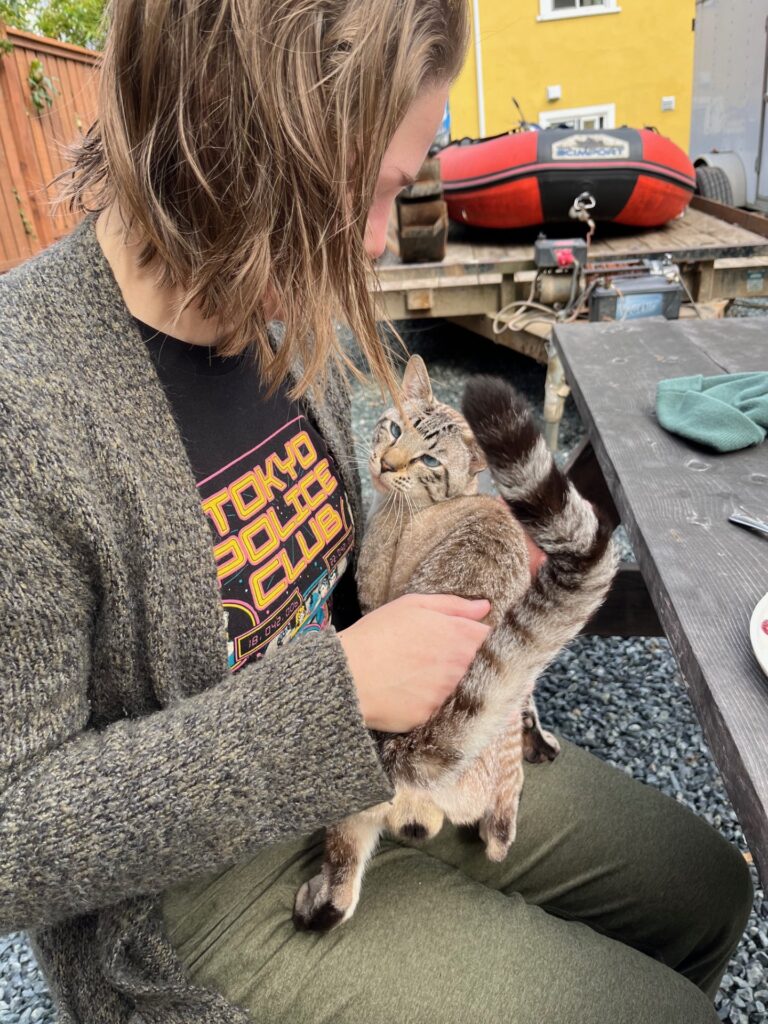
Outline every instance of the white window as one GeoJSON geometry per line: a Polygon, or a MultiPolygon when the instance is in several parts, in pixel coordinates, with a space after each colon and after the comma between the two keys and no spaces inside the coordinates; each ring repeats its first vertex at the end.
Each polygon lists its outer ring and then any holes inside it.
{"type": "Polygon", "coordinates": [[[618,5],[618,0],[540,0],[540,16],[536,19],[540,21],[612,13],[618,13],[621,9],[618,5]]]}
{"type": "Polygon", "coordinates": [[[589,131],[615,128],[615,104],[608,105],[544,111],[539,114],[539,123],[542,128],[562,126],[579,130],[589,131]]]}

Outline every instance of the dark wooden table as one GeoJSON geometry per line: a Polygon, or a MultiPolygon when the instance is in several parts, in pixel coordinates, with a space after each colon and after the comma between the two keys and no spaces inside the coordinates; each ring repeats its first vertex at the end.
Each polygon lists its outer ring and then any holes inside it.
{"type": "MultiPolygon", "coordinates": [[[[659,426],[655,416],[656,384],[664,378],[700,374],[768,370],[768,318],[675,322],[653,319],[557,327],[554,340],[593,448],[582,449],[571,469],[575,482],[595,500],[601,500],[600,487],[608,486],[604,504],[615,506],[635,552],[642,580],[628,581],[629,569],[616,586],[624,627],[614,630],[622,635],[656,633],[654,612],[672,647],[705,734],[743,828],[763,882],[768,882],[768,680],[758,665],[749,641],[749,620],[755,604],[768,590],[768,540],[727,522],[728,515],[737,510],[762,520],[768,519],[768,443],[722,455],[674,436],[659,426]],[[636,609],[638,629],[626,627],[636,609]]],[[[611,632],[606,625],[590,632],[611,632]]]]}

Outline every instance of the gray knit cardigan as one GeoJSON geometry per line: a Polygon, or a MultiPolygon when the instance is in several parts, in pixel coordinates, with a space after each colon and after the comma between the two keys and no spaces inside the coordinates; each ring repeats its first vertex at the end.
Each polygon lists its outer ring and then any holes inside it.
{"type": "MultiPolygon", "coordinates": [[[[27,928],[58,1006],[60,1022],[244,1023],[248,1017],[217,993],[192,986],[165,935],[158,894],[175,883],[240,861],[265,845],[303,833],[393,795],[363,720],[343,649],[333,628],[297,639],[273,659],[231,673],[210,532],[182,440],[152,362],[97,240],[94,214],[54,245],[0,278],[0,673],[0,932],[27,928]]],[[[360,528],[360,496],[351,443],[349,397],[335,378],[322,404],[309,398],[307,408],[339,466],[360,528]]]]}

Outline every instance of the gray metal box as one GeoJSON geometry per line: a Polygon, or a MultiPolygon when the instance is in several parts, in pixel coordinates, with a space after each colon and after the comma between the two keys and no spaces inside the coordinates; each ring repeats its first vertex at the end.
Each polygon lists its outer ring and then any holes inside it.
{"type": "Polygon", "coordinates": [[[590,301],[590,321],[633,319],[654,316],[663,316],[667,319],[678,319],[683,292],[681,285],[675,281],[670,281],[660,275],[645,275],[625,278],[615,277],[610,286],[599,286],[594,289],[590,301]]]}

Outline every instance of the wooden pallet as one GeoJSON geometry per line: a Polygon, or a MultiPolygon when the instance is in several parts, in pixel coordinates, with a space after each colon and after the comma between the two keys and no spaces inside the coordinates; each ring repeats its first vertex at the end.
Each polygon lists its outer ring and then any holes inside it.
{"type": "MultiPolygon", "coordinates": [[[[395,232],[390,233],[389,250],[379,263],[378,276],[381,308],[392,319],[428,317],[459,317],[492,314],[511,301],[522,297],[529,285],[533,262],[533,241],[538,231],[500,233],[465,229],[453,224],[445,258],[441,263],[410,265],[401,263],[397,254],[395,232]]],[[[671,256],[680,265],[688,287],[697,301],[768,296],[768,219],[750,213],[749,228],[698,208],[696,199],[682,217],[656,230],[632,232],[608,225],[599,225],[589,254],[593,261],[671,256]]],[[[584,235],[580,225],[572,225],[573,235],[584,235]]],[[[564,236],[563,228],[550,234],[564,236]]]]}
{"type": "MultiPolygon", "coordinates": [[[[559,357],[548,344],[552,326],[545,323],[533,324],[526,330],[493,330],[504,319],[495,315],[510,303],[527,297],[535,271],[532,246],[539,229],[525,232],[489,232],[452,225],[445,259],[439,263],[403,264],[398,257],[396,228],[391,226],[387,252],[380,262],[375,284],[381,311],[391,319],[442,318],[547,365],[544,402],[545,436],[552,451],[557,448],[559,426],[569,388],[559,357]]],[[[610,225],[599,225],[589,252],[591,263],[670,256],[679,266],[686,286],[698,305],[698,313],[690,307],[681,315],[722,316],[726,303],[737,297],[768,297],[768,218],[696,197],[681,217],[656,230],[630,230],[610,225]]],[[[584,236],[584,227],[576,223],[546,230],[551,237],[584,236]]]]}

